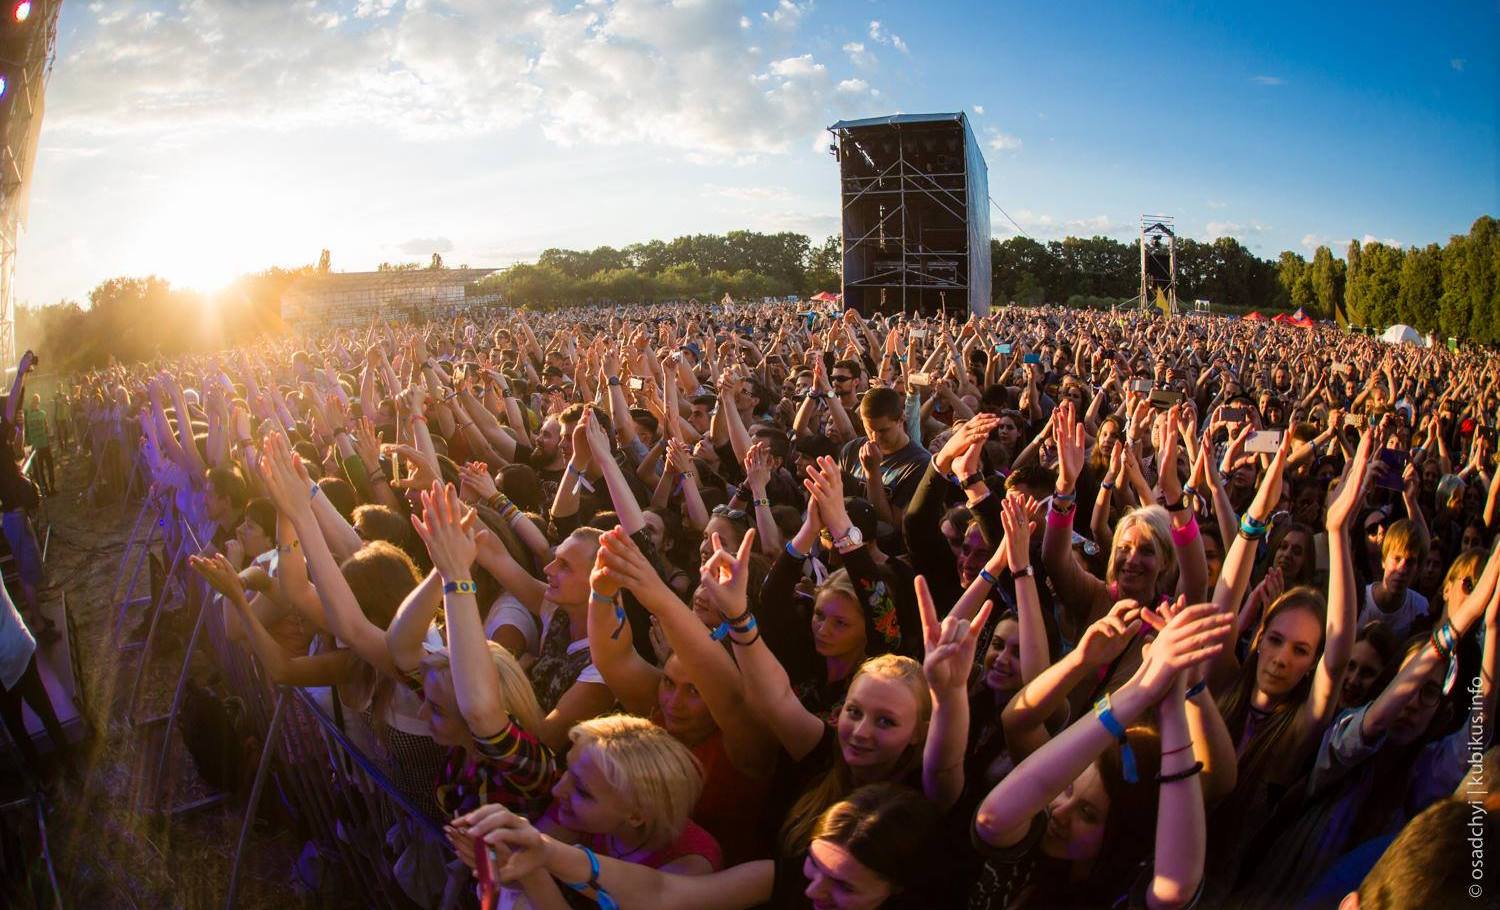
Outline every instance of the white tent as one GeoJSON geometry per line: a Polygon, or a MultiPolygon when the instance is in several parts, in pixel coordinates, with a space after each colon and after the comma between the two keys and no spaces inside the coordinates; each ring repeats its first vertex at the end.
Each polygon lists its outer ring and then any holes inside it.
{"type": "Polygon", "coordinates": [[[1382,341],[1389,344],[1400,344],[1407,343],[1425,347],[1425,342],[1419,332],[1409,325],[1401,324],[1393,324],[1381,336],[1382,341]]]}

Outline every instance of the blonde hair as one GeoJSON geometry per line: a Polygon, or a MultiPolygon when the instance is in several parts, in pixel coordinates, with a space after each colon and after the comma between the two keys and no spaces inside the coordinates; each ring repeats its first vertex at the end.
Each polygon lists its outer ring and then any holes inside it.
{"type": "Polygon", "coordinates": [[[1428,534],[1422,527],[1409,519],[1404,518],[1394,522],[1388,527],[1382,540],[1382,560],[1389,558],[1394,554],[1409,556],[1418,561],[1425,559],[1430,545],[1428,534]]]}
{"type": "MultiPolygon", "coordinates": [[[[1470,576],[1476,583],[1482,573],[1487,554],[1485,550],[1473,548],[1461,552],[1455,559],[1447,571],[1440,592],[1466,575],[1470,576]]],[[[1445,604],[1445,613],[1450,611],[1455,604],[1445,604]]]]}
{"type": "Polygon", "coordinates": [[[668,844],[681,833],[702,792],[703,776],[701,764],[687,748],[664,729],[640,717],[618,714],[583,721],[571,728],[568,735],[575,746],[592,754],[604,778],[642,818],[646,843],[658,847],[668,844]]]}
{"type": "MultiPolygon", "coordinates": [[[[854,788],[853,777],[840,749],[835,748],[835,761],[828,772],[796,801],[781,830],[781,845],[784,856],[795,856],[806,848],[812,837],[812,833],[825,811],[850,795],[854,788]]],[[[850,680],[848,691],[865,675],[903,684],[912,694],[918,705],[917,738],[907,749],[888,779],[901,781],[914,766],[919,768],[932,710],[931,694],[920,664],[910,657],[892,654],[884,654],[866,660],[850,680]]]]}
{"type": "Polygon", "coordinates": [[[1169,514],[1161,505],[1140,506],[1127,513],[1116,526],[1112,538],[1111,547],[1105,580],[1111,585],[1115,583],[1118,569],[1118,554],[1126,533],[1138,526],[1144,526],[1150,535],[1159,557],[1160,567],[1157,584],[1158,589],[1175,574],[1177,568],[1175,551],[1171,543],[1169,514]]]}
{"type": "MultiPolygon", "coordinates": [[[[522,729],[534,735],[540,728],[543,716],[532,685],[525,672],[510,652],[496,642],[486,641],[498,675],[502,709],[515,719],[522,729]]],[[[426,654],[419,664],[423,672],[451,672],[451,663],[448,651],[444,649],[426,654]]]]}

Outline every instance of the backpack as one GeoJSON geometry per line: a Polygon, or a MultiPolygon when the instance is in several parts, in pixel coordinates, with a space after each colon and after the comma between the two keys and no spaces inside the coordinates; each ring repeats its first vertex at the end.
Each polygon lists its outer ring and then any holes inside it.
{"type": "Polygon", "coordinates": [[[189,679],[177,726],[200,777],[207,783],[220,790],[233,793],[245,790],[253,775],[259,759],[258,739],[250,731],[244,703],[237,697],[221,697],[210,687],[189,679]]]}

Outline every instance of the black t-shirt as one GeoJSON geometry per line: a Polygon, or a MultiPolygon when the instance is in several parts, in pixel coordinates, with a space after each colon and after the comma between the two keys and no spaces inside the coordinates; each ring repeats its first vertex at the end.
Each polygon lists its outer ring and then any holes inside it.
{"type": "MultiPolygon", "coordinates": [[[[893,506],[904,509],[910,501],[923,474],[932,456],[925,448],[910,439],[907,446],[896,452],[885,456],[881,463],[882,480],[889,500],[893,506]]],[[[868,437],[858,437],[845,445],[840,454],[839,465],[846,475],[846,494],[851,495],[863,495],[863,486],[866,478],[864,470],[859,460],[859,452],[868,437]],[[849,487],[851,478],[855,485],[849,487]]]]}

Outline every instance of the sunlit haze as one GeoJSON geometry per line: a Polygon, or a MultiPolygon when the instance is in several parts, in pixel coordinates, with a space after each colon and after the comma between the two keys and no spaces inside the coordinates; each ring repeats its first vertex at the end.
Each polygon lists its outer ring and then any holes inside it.
{"type": "MultiPolygon", "coordinates": [[[[312,263],[326,246],[337,270],[442,256],[449,265],[504,266],[552,246],[585,247],[740,228],[802,231],[819,239],[837,230],[837,177],[823,128],[837,119],[903,111],[967,111],[985,147],[993,197],[1027,233],[1042,239],[1099,233],[1128,239],[1141,212],[1167,212],[1192,237],[1235,236],[1263,257],[1366,236],[1403,243],[1441,242],[1496,206],[1496,77],[1493,4],[1450,4],[1414,17],[1409,6],[1248,5],[1182,14],[1158,4],[1119,4],[1078,11],[1005,4],[691,0],[455,2],[155,3],[65,3],[34,180],[29,231],[20,244],[17,301],[34,305],[79,298],[108,277],[157,273],[176,284],[211,289],[246,271],[312,263]]],[[[1018,228],[996,211],[994,233],[1010,237],[1018,228]]]]}

